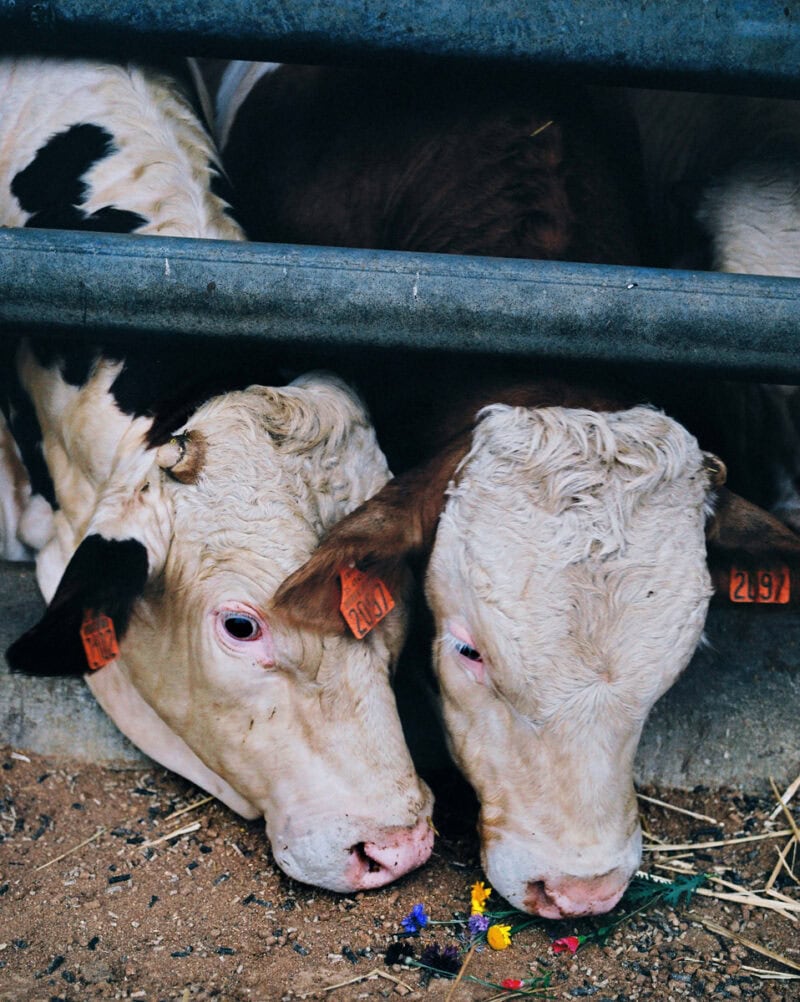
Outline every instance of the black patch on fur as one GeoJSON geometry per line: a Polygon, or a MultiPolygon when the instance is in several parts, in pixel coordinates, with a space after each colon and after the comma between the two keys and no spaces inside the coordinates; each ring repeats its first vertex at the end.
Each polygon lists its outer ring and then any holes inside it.
{"type": "Polygon", "coordinates": [[[31,215],[25,227],[128,233],[133,232],[148,221],[136,213],[110,206],[105,206],[90,216],[80,209],[88,194],[88,187],[82,178],[95,164],[116,152],[112,135],[99,125],[82,123],[52,136],[37,152],[31,163],[14,177],[10,189],[22,208],[31,215]]]}
{"type": "Polygon", "coordinates": [[[0,347],[0,407],[17,445],[30,481],[33,495],[41,495],[53,508],[57,508],[54,486],[42,454],[42,433],[32,401],[17,379],[16,370],[16,354],[18,343],[17,338],[2,339],[0,347]]]}
{"type": "Polygon", "coordinates": [[[13,672],[42,676],[82,675],[89,669],[80,635],[81,624],[86,610],[105,614],[113,620],[118,641],[122,639],[127,629],[134,602],[143,593],[148,574],[148,560],[145,546],[137,540],[111,540],[92,534],[82,542],[69,562],[53,599],[40,622],[11,645],[6,653],[7,660],[13,672]]]}

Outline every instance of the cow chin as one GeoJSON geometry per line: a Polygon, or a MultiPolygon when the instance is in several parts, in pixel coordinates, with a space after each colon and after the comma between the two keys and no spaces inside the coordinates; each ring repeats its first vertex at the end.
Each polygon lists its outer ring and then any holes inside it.
{"type": "Polygon", "coordinates": [[[515,835],[497,834],[482,851],[484,869],[491,885],[517,909],[548,919],[559,919],[604,914],[618,903],[639,865],[641,857],[641,829],[637,826],[631,836],[616,847],[599,845],[570,852],[568,845],[547,847],[515,835]]]}
{"type": "Polygon", "coordinates": [[[426,800],[417,821],[409,825],[377,826],[373,818],[355,819],[351,817],[345,823],[331,825],[329,815],[314,818],[304,817],[302,827],[295,824],[273,824],[267,818],[267,832],[277,865],[289,876],[299,881],[333,891],[347,893],[381,887],[425,863],[430,856],[433,846],[434,832],[430,820],[433,798],[426,786],[421,784],[426,800]]]}

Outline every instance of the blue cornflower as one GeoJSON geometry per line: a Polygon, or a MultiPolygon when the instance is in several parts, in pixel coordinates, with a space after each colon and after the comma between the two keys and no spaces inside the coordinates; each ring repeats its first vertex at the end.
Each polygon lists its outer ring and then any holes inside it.
{"type": "Polygon", "coordinates": [[[402,926],[405,932],[409,934],[418,934],[420,930],[426,926],[429,921],[429,916],[426,914],[423,903],[418,903],[412,909],[401,921],[402,926]]]}

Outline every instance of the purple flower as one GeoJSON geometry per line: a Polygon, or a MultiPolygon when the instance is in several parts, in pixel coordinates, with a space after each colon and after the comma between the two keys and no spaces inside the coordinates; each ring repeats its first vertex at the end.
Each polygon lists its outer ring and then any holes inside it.
{"type": "Polygon", "coordinates": [[[418,903],[412,909],[401,921],[402,927],[407,934],[415,935],[428,924],[429,918],[425,911],[423,903],[418,903]]]}
{"type": "Polygon", "coordinates": [[[468,921],[468,928],[471,937],[475,937],[483,933],[488,929],[489,923],[489,919],[487,916],[480,914],[473,914],[468,921]]]}
{"type": "Polygon", "coordinates": [[[430,968],[438,974],[448,976],[456,976],[460,970],[462,965],[458,950],[455,946],[450,945],[441,950],[438,944],[432,944],[423,951],[420,958],[420,963],[430,968]]]}

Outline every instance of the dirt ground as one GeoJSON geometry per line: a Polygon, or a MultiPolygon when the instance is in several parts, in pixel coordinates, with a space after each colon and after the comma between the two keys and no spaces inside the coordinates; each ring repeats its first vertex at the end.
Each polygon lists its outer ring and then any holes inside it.
{"type": "MultiPolygon", "coordinates": [[[[115,770],[0,749],[0,998],[4,1002],[81,1002],[94,999],[265,1000],[328,998],[335,1002],[395,998],[487,1001],[523,997],[478,983],[549,976],[550,988],[532,998],[614,1000],[748,999],[757,1002],[800,999],[800,937],[794,915],[708,895],[737,893],[720,883],[705,883],[708,892],[674,908],[661,902],[617,927],[602,946],[589,940],[575,955],[552,950],[553,938],[587,934],[608,921],[538,922],[514,935],[508,949],[472,951],[459,982],[427,976],[422,968],[386,964],[384,954],[393,942],[413,946],[418,959],[426,946],[452,944],[466,956],[457,925],[429,925],[416,937],[402,937],[401,919],[419,902],[434,921],[446,921],[470,912],[470,886],[481,877],[474,831],[474,805],[451,776],[434,784],[440,802],[434,819],[439,833],[432,862],[386,889],[344,897],[312,889],[284,877],[273,864],[261,824],[244,822],[195,788],[158,767],[115,770]],[[754,951],[752,944],[783,959],[754,951]]],[[[693,817],[640,800],[645,831],[671,844],[692,843],[700,848],[645,853],[644,869],[673,879],[679,867],[702,870],[751,892],[762,889],[773,871],[788,823],[784,815],[769,819],[775,801],[734,791],[697,789],[692,795],[650,790],[640,792],[708,817],[693,817]],[[716,848],[705,843],[764,834],[771,837],[716,848]]],[[[772,887],[800,910],[800,887],[784,868],[772,887]]],[[[790,851],[788,869],[800,870],[790,851]]],[[[782,901],[761,893],[755,901],[782,901]]],[[[791,803],[797,818],[799,793],[791,803]]]]}

